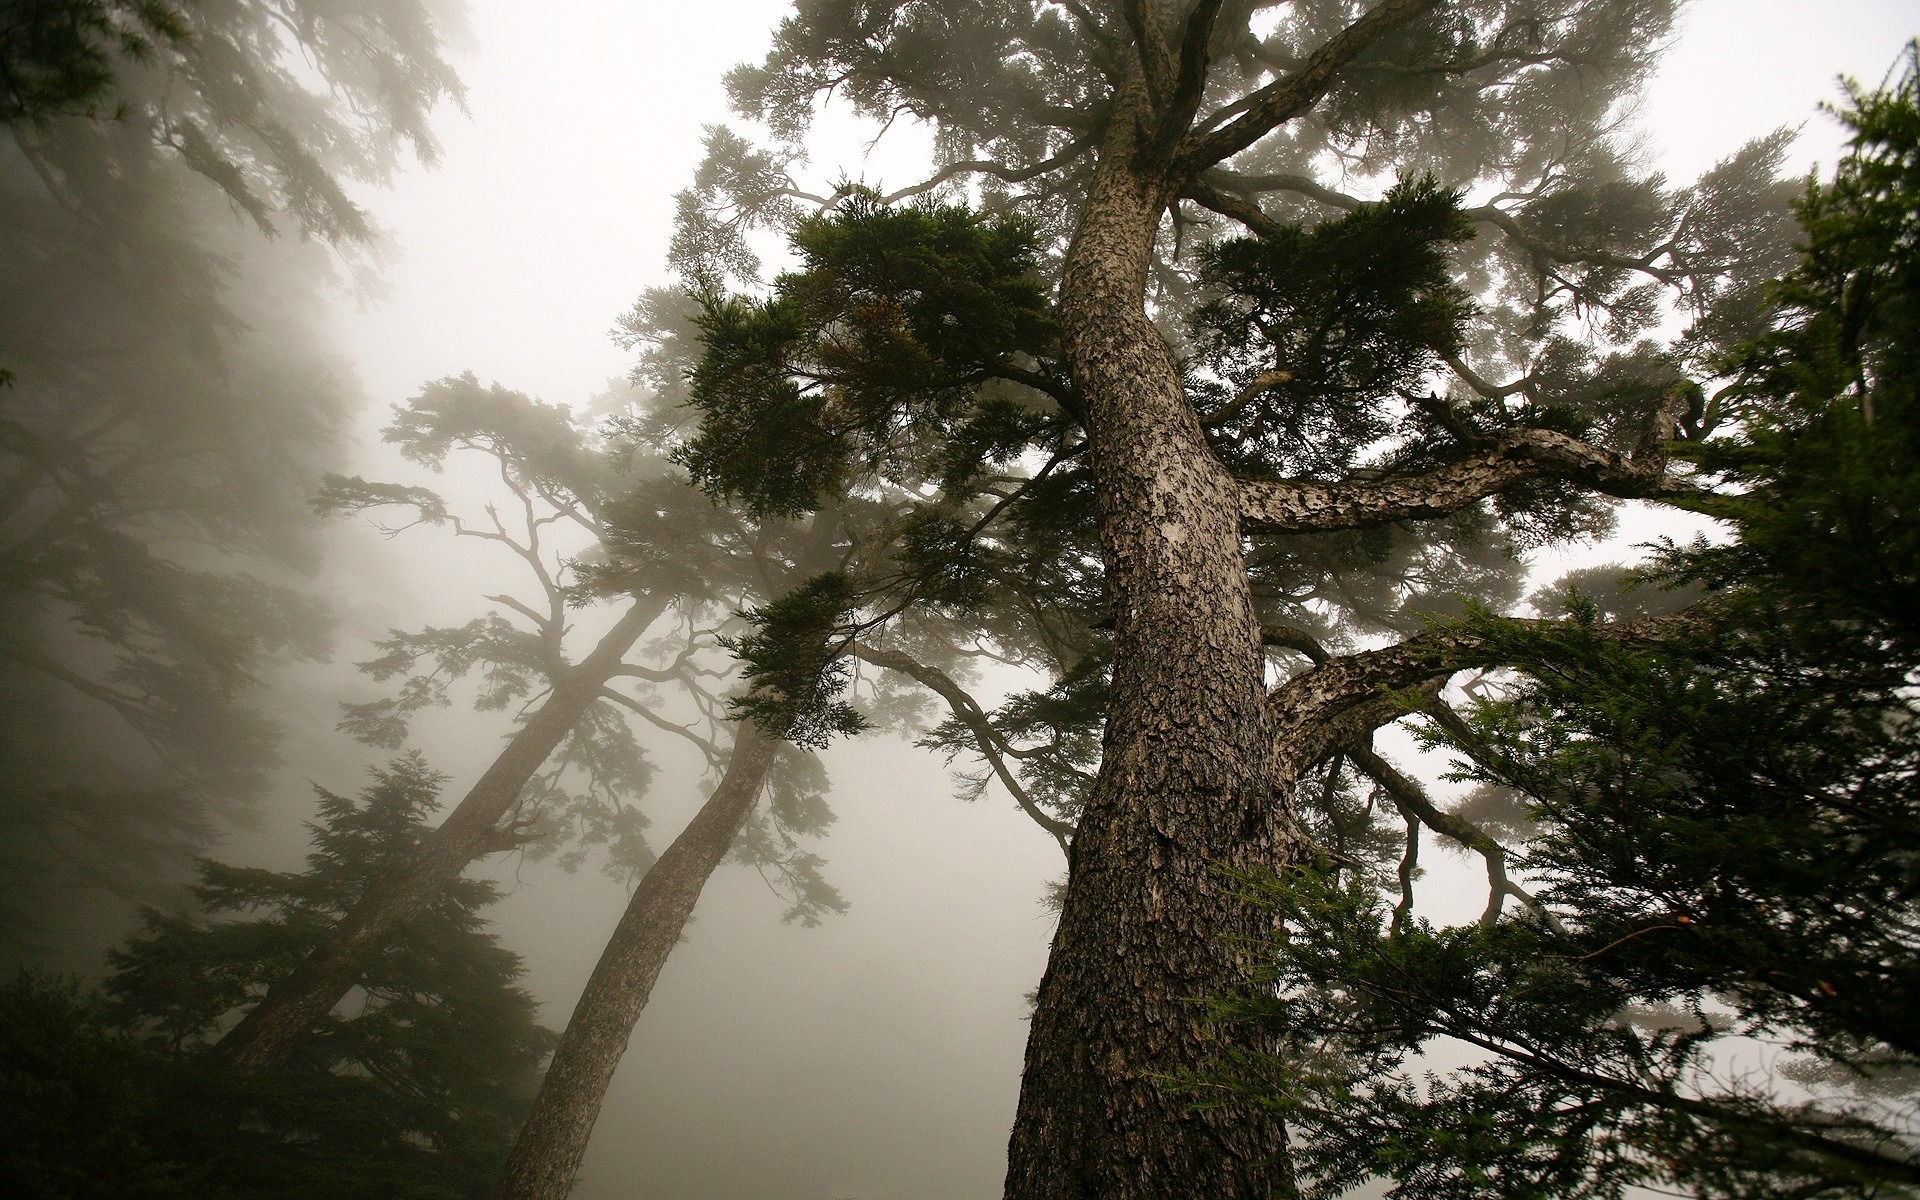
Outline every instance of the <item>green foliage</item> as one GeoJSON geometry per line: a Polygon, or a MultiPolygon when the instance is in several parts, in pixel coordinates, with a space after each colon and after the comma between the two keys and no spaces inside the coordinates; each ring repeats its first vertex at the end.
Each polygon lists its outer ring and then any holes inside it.
{"type": "Polygon", "coordinates": [[[1462,755],[1461,778],[1525,801],[1527,823],[1508,863],[1530,881],[1537,905],[1520,919],[1453,930],[1389,921],[1370,888],[1322,869],[1265,885],[1288,930],[1270,953],[1272,991],[1228,1004],[1225,1014],[1269,1029],[1280,1053],[1234,1060],[1212,1084],[1285,1113],[1303,1137],[1299,1160],[1322,1196],[1374,1175],[1391,1177],[1394,1197],[1619,1197],[1632,1185],[1677,1187],[1708,1198],[1920,1195],[1915,1118],[1920,1052],[1910,1015],[1920,1010],[1920,708],[1916,704],[1914,495],[1916,230],[1920,222],[1920,52],[1913,49],[1891,90],[1854,96],[1854,146],[1832,184],[1808,187],[1805,258],[1776,288],[1776,327],[1725,363],[1735,382],[1690,455],[1728,485],[1700,506],[1727,522],[1731,541],[1667,547],[1657,575],[1713,589],[1703,617],[1667,642],[1635,647],[1598,633],[1594,603],[1569,593],[1570,622],[1556,629],[1474,614],[1468,625],[1518,676],[1441,739],[1462,755]],[[1414,1055],[1465,1051],[1467,1064],[1420,1077],[1414,1055]]]}
{"type": "Polygon", "coordinates": [[[350,1002],[330,1015],[287,1064],[259,1076],[236,1077],[200,1055],[233,1018],[316,945],[369,884],[404,861],[423,834],[443,779],[413,757],[394,760],[355,800],[323,792],[306,871],[290,873],[203,863],[196,915],[146,914],[142,931],[112,955],[113,974],[99,999],[24,976],[7,991],[5,1104],[19,1116],[6,1167],[20,1195],[72,1196],[339,1197],[374,1194],[425,1199],[488,1195],[552,1038],[536,1025],[534,1000],[516,985],[520,961],[486,932],[478,911],[498,897],[491,883],[459,880],[363,968],[350,1002]]]}
{"type": "Polygon", "coordinates": [[[754,721],[771,734],[804,746],[823,747],[836,735],[851,735],[866,727],[865,719],[840,696],[852,671],[839,643],[846,637],[845,624],[854,604],[851,581],[843,574],[821,574],[762,607],[752,608],[743,614],[753,631],[718,641],[740,659],[750,690],[732,705],[740,716],[754,721]]]}
{"type": "Polygon", "coordinates": [[[1266,371],[1285,372],[1286,378],[1262,388],[1243,405],[1232,401],[1209,418],[1213,442],[1236,469],[1288,477],[1340,473],[1389,431],[1399,394],[1421,382],[1443,355],[1458,354],[1471,303],[1451,275],[1451,248],[1474,237],[1473,223],[1460,210],[1460,196],[1426,178],[1399,183],[1381,200],[1310,228],[1291,226],[1272,236],[1215,242],[1201,254],[1201,284],[1220,295],[1193,311],[1191,320],[1210,369],[1237,389],[1247,389],[1266,371]]]}
{"type": "Polygon", "coordinates": [[[1721,417],[1738,425],[1736,434],[1708,441],[1693,454],[1701,466],[1733,485],[1701,508],[1740,530],[1736,543],[1674,553],[1673,569],[1719,588],[1763,581],[1762,593],[1823,621],[1840,615],[1861,623],[1859,645],[1884,642],[1889,653],[1911,659],[1920,641],[1920,527],[1920,354],[1913,331],[1920,326],[1920,114],[1920,49],[1909,46],[1903,73],[1892,90],[1868,94],[1853,88],[1853,107],[1839,116],[1853,132],[1852,149],[1832,184],[1810,183],[1799,210],[1806,227],[1807,255],[1778,285],[1782,324],[1725,364],[1734,380],[1721,417]]]}
{"type": "Polygon", "coordinates": [[[958,207],[925,204],[895,208],[857,191],[836,212],[801,223],[792,238],[803,268],[780,277],[767,301],[713,296],[705,301],[700,324],[706,351],[690,380],[689,400],[702,414],[701,428],[675,455],[711,495],[740,502],[752,515],[797,515],[869,477],[967,477],[977,461],[1006,461],[1035,433],[1036,419],[1001,400],[980,406],[979,386],[1018,357],[1044,354],[1055,336],[1035,267],[1033,231],[1018,221],[985,219],[958,207]],[[974,448],[965,461],[952,455],[958,444],[974,448]]]}
{"type": "MultiPolygon", "coordinates": [[[[0,122],[23,120],[43,121],[61,115],[102,116],[101,103],[109,96],[120,61],[148,62],[158,43],[178,45],[188,37],[188,25],[179,10],[157,0],[15,0],[0,23],[0,122]]],[[[126,109],[121,103],[109,115],[124,116],[126,109]]]]}

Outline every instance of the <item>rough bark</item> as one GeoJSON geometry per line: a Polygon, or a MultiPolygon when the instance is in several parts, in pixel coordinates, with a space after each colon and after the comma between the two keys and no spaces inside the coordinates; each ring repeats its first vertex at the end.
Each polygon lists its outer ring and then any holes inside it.
{"type": "MultiPolygon", "coordinates": [[[[1241,516],[1247,528],[1297,532],[1348,529],[1392,521],[1441,517],[1535,477],[1551,476],[1575,482],[1588,489],[1612,496],[1645,498],[1686,494],[1693,490],[1667,477],[1667,456],[1653,443],[1630,455],[1599,448],[1557,432],[1538,428],[1506,432],[1491,446],[1454,463],[1419,474],[1368,481],[1327,484],[1270,480],[1243,480],[1240,484],[1241,516]]],[[[1671,428],[1663,424],[1658,432],[1663,439],[1671,428]]]]}
{"type": "MultiPolygon", "coordinates": [[[[1291,780],[1317,763],[1360,742],[1371,731],[1399,717],[1428,708],[1412,694],[1432,695],[1457,671],[1506,664],[1510,652],[1470,629],[1436,628],[1386,647],[1327,658],[1272,689],[1265,700],[1274,739],[1277,780],[1291,780]]],[[[1704,600],[1678,612],[1593,626],[1587,633],[1596,640],[1621,644],[1648,643],[1711,632],[1723,615],[1719,604],[1704,600]]],[[[1509,620],[1510,625],[1547,630],[1564,628],[1560,621],[1509,620]]],[[[1263,632],[1270,644],[1289,640],[1285,628],[1270,626],[1263,632]]]]}
{"type": "Polygon", "coordinates": [[[1200,1109],[1165,1087],[1168,1076],[1199,1067],[1212,1048],[1204,1039],[1202,1000],[1233,989],[1245,976],[1231,939],[1264,932],[1267,921],[1216,874],[1218,868],[1284,861],[1291,837],[1271,802],[1271,742],[1263,704],[1259,631],[1241,551],[1237,484],[1211,452],[1182,388],[1177,363],[1142,308],[1149,250],[1171,190],[1135,170],[1135,141],[1145,103],[1143,86],[1122,92],[1064,271],[1061,294],[1069,360],[1086,403],[1091,460],[1098,482],[1103,553],[1115,607],[1115,662],[1102,765],[1074,840],[1066,901],[1033,1018],[1020,1103],[1012,1138],[1006,1196],[1020,1200],[1191,1196],[1267,1198],[1292,1191],[1281,1123],[1243,1106],[1200,1109]]]}
{"type": "Polygon", "coordinates": [[[728,768],[707,802],[642,878],[583,991],[507,1163],[496,1200],[561,1200],[569,1194],[612,1077],[664,964],[681,935],[706,882],[736,840],[757,798],[780,744],[749,722],[740,723],[728,768]]]}
{"type": "Polygon", "coordinates": [[[326,942],[264,996],[212,1051],[233,1070],[251,1074],[283,1061],[303,1033],[317,1024],[351,988],[362,963],[397,927],[423,912],[474,860],[516,844],[500,824],[516,805],[526,784],[594,702],[631,647],[666,607],[666,600],[641,597],[583,660],[561,677],[540,709],[523,725],[442,824],[424,838],[404,866],[372,885],[329,935],[326,942]]]}

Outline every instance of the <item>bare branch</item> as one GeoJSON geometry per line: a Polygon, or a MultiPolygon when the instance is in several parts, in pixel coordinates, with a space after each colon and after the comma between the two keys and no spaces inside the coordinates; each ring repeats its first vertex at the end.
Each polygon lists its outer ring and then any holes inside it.
{"type": "Polygon", "coordinates": [[[717,746],[710,740],[694,731],[694,722],[684,726],[672,723],[661,717],[637,700],[611,688],[604,686],[598,690],[601,697],[635,714],[658,728],[687,740],[699,748],[710,766],[720,766],[722,756],[717,746]]]}
{"type": "MultiPolygon", "coordinates": [[[[1383,790],[1408,821],[1422,824],[1464,848],[1483,856],[1489,880],[1489,902],[1479,921],[1483,926],[1497,922],[1507,895],[1522,901],[1547,927],[1564,933],[1555,917],[1538,900],[1506,875],[1506,848],[1473,822],[1438,808],[1418,782],[1408,777],[1364,742],[1345,749],[1344,754],[1383,790]]],[[[1431,711],[1453,711],[1444,704],[1436,703],[1431,711]]]]}
{"type": "Polygon", "coordinates": [[[1252,201],[1219,190],[1201,179],[1186,181],[1181,190],[1180,196],[1239,223],[1255,234],[1264,237],[1275,237],[1285,228],[1283,224],[1269,217],[1252,201]]]}
{"type": "Polygon", "coordinates": [[[1034,802],[1004,761],[1007,747],[978,704],[960,685],[944,672],[920,662],[900,652],[881,649],[854,641],[849,648],[857,657],[872,664],[908,676],[947,700],[950,711],[973,734],[976,747],[1025,813],[1056,840],[1064,854],[1068,852],[1074,827],[1049,815],[1034,802]]]}
{"type": "Polygon", "coordinates": [[[1088,149],[1092,143],[1091,137],[1083,136],[1070,141],[1053,156],[1027,167],[1013,168],[989,160],[970,160],[948,164],[926,180],[880,197],[883,204],[891,204],[929,192],[954,178],[964,174],[987,174],[1006,182],[1017,183],[1024,182],[1059,168],[1088,149]]]}

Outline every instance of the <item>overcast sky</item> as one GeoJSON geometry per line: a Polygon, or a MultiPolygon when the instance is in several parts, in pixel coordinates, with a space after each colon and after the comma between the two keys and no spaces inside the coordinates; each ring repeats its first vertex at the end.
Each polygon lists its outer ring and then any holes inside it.
{"type": "MultiPolygon", "coordinates": [[[[999,795],[969,807],[953,802],[938,763],[902,744],[866,741],[832,754],[840,826],[823,848],[854,911],[811,932],[778,926],[779,904],[750,871],[723,868],[655,993],[588,1157],[581,1198],[956,1200],[997,1193],[1024,1035],[1022,994],[1037,982],[1050,924],[1036,902],[1059,852],[999,795]]],[[[605,331],[644,287],[660,282],[673,200],[698,158],[702,124],[728,119],[719,78],[732,63],[759,55],[785,5],[772,0],[711,0],[698,4],[484,0],[473,7],[474,46],[460,64],[472,114],[443,114],[444,161],[436,172],[406,172],[391,191],[366,197],[399,249],[384,302],[340,318],[370,404],[369,429],[423,380],[465,370],[555,402],[579,402],[628,365],[605,331]]],[[[1690,178],[1749,139],[1782,125],[1806,125],[1798,161],[1832,163],[1838,138],[1815,106],[1836,96],[1840,72],[1876,82],[1918,24],[1910,0],[1699,0],[1644,106],[1651,144],[1672,179],[1690,178]]],[[[509,942],[529,957],[552,1024],[560,1024],[624,897],[591,873],[569,880],[530,870],[526,887],[499,910],[509,942]]],[[[689,786],[658,797],[655,844],[662,847],[699,795],[689,786]]],[[[862,173],[852,159],[821,167],[862,173]]]]}

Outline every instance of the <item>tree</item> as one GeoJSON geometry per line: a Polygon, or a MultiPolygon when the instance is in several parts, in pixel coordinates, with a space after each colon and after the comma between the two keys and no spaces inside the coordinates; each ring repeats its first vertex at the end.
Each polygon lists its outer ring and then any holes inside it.
{"type": "Polygon", "coordinates": [[[317,533],[305,500],[325,466],[348,401],[316,310],[329,256],[320,245],[268,243],[257,232],[315,237],[358,264],[375,233],[345,194],[345,180],[382,180],[406,145],[431,160],[428,111],[460,90],[438,50],[439,21],[413,0],[176,6],[144,1],[35,0],[9,5],[0,25],[6,139],[0,149],[0,248],[11,282],[0,308],[0,609],[0,668],[9,698],[5,742],[10,940],[35,937],[25,913],[54,911],[45,894],[57,882],[148,894],[156,879],[177,878],[214,820],[256,800],[271,774],[276,734],[258,695],[269,664],[326,653],[324,610],[298,576],[315,564],[317,533]],[[317,75],[288,69],[302,55],[317,75]]]}
{"type": "Polygon", "coordinates": [[[1440,730],[1466,777],[1523,800],[1528,826],[1512,856],[1535,890],[1519,919],[1457,929],[1386,919],[1372,896],[1335,868],[1270,883],[1290,934],[1272,953],[1279,1000],[1249,1001],[1231,1010],[1278,1033],[1281,1057],[1241,1059],[1215,1080],[1295,1121],[1319,1194],[1334,1195],[1370,1173],[1393,1177],[1393,1196],[1622,1196],[1631,1185],[1671,1187],[1705,1197],[1920,1195],[1914,1096],[1920,1053],[1908,1017],[1920,1004],[1920,807],[1916,807],[1915,592],[1920,566],[1911,520],[1920,470],[1915,418],[1920,372],[1912,341],[1920,295],[1920,46],[1909,46],[1900,75],[1878,93],[1851,88],[1851,149],[1830,185],[1811,184],[1799,206],[1806,254],[1774,288],[1775,328],[1722,360],[1717,425],[1687,453],[1726,490],[1697,502],[1734,536],[1719,544],[1669,545],[1650,571],[1654,581],[1708,586],[1712,620],[1679,637],[1633,648],[1593,637],[1591,599],[1572,628],[1545,631],[1484,615],[1472,621],[1520,675],[1440,730]],[[1408,1055],[1443,1037],[1478,1049],[1480,1060],[1420,1083],[1408,1055]]]}
{"type": "MultiPolygon", "coordinates": [[[[948,674],[905,653],[953,643],[954,615],[926,594],[943,591],[933,571],[890,581],[899,603],[891,618],[887,650],[852,642],[844,626],[851,597],[887,586],[881,581],[907,567],[915,524],[901,521],[897,505],[846,502],[814,513],[802,530],[776,520],[737,519],[752,555],[742,560],[772,600],[742,613],[747,629],[714,639],[744,663],[745,685],[729,707],[738,720],[723,775],[704,805],[642,877],[583,990],[509,1160],[497,1195],[503,1200],[560,1200],[571,1191],[605,1094],[641,1013],[711,874],[727,855],[778,872],[796,900],[786,917],[814,924],[822,910],[842,908],[837,895],[817,880],[813,855],[794,852],[796,832],[821,829],[829,817],[821,797],[825,781],[803,748],[864,723],[835,694],[851,655],[931,686],[966,721],[968,732],[947,737],[951,745],[973,736],[1030,816],[1059,838],[1068,826],[1043,811],[1004,767],[1008,746],[988,728],[979,707],[948,674]],[[769,793],[768,816],[755,827],[747,822],[762,787],[769,793]]],[[[603,581],[632,578],[660,549],[631,535],[633,523],[616,521],[603,581]]],[[[664,432],[632,423],[626,435],[658,441],[664,432]]]]}
{"type": "MultiPolygon", "coordinates": [[[[632,877],[653,865],[637,803],[651,772],[628,718],[692,740],[712,763],[724,757],[712,740],[666,719],[655,702],[616,687],[615,683],[679,684],[712,720],[720,703],[702,678],[717,673],[700,661],[702,615],[727,609],[754,580],[753,551],[770,551],[780,531],[749,529],[712,510],[637,438],[590,435],[563,409],[466,376],[434,382],[397,413],[386,435],[413,463],[439,471],[459,454],[487,459],[503,492],[472,517],[429,488],[332,476],[315,504],[324,511],[357,513],[398,508],[415,524],[446,525],[457,535],[497,545],[525,575],[527,589],[485,597],[498,607],[462,626],[393,632],[363,668],[376,679],[399,683],[385,699],[346,705],[342,728],[373,744],[397,749],[420,711],[451,703],[450,684],[472,673],[482,680],[475,704],[483,710],[515,710],[515,728],[498,754],[434,832],[363,895],[316,950],[275,985],[220,1042],[219,1054],[243,1073],[272,1067],[342,998],[361,965],[479,858],[511,849],[582,845],[608,846],[615,872],[632,877]],[[597,599],[612,621],[583,654],[572,646],[576,619],[597,599]],[[643,642],[670,611],[679,626],[643,642]],[[621,553],[615,568],[608,542],[616,530],[621,553]]],[[[789,870],[802,911],[838,902],[808,860],[794,859],[789,870]]],[[[769,763],[762,760],[743,791],[751,802],[769,763]]]]}
{"type": "Polygon", "coordinates": [[[206,1052],[220,1027],[267,986],[287,961],[308,951],[361,892],[419,841],[443,780],[414,756],[379,769],[357,800],[323,792],[306,871],[294,873],[203,863],[194,915],[146,911],[141,931],[114,953],[104,996],[91,999],[24,976],[8,989],[9,1029],[39,1030],[47,1041],[10,1045],[7,1101],[18,1122],[8,1162],[11,1195],[343,1196],[368,1194],[427,1198],[483,1195],[490,1186],[552,1039],[535,1021],[535,1001],[517,986],[519,959],[499,946],[477,914],[499,894],[492,883],[462,880],[410,921],[402,937],[355,976],[359,1003],[310,1033],[296,1054],[267,1074],[240,1081],[213,1067],[206,1052]]]}
{"type": "MultiPolygon", "coordinates": [[[[690,391],[705,421],[684,459],[714,492],[775,511],[804,510],[825,494],[920,496],[950,581],[1017,539],[988,533],[968,507],[1042,527],[1036,497],[1075,501],[1098,533],[1099,587],[1112,627],[1102,763],[1079,816],[1060,925],[1038,999],[1010,1155],[1009,1197],[1188,1195],[1267,1196],[1291,1190],[1284,1131],[1272,1114],[1227,1106],[1195,1111],[1161,1084],[1203,1060],[1199,998],[1248,984],[1241,949],[1270,919],[1222,874],[1305,854],[1295,797],[1319,764],[1406,711],[1386,693],[1438,683],[1498,652],[1491,640],[1435,635],[1332,657],[1268,689],[1266,644],[1411,629],[1447,590],[1511,595],[1498,548],[1591,534],[1608,521],[1601,497],[1669,494],[1666,443],[1693,398],[1678,363],[1751,325],[1749,282],[1775,254],[1778,140],[1753,146],[1687,190],[1634,176],[1612,132],[1613,103],[1644,73],[1671,6],[1385,0],[1377,4],[982,3],[805,5],[782,25],[767,63],[730,77],[737,105],[779,144],[764,151],[723,130],[684,201],[674,259],[705,304],[708,355],[690,391]],[[909,118],[930,128],[938,162],[923,183],[883,196],[848,188],[808,193],[790,174],[820,95],[835,94],[878,123],[909,118]],[[792,229],[800,266],[755,302],[724,297],[725,286],[761,287],[747,235],[765,223],[792,229]],[[1036,462],[1015,503],[984,503],[970,466],[1036,462]],[[1673,349],[1642,341],[1676,299],[1694,316],[1691,341],[1673,349]],[[1335,172],[1366,184],[1375,201],[1331,186],[1335,172]],[[1452,378],[1445,396],[1422,387],[1436,369],[1452,378]],[[1227,241],[1220,218],[1254,236],[1227,241]]],[[[883,624],[891,601],[869,594],[850,621],[883,624]]]]}

